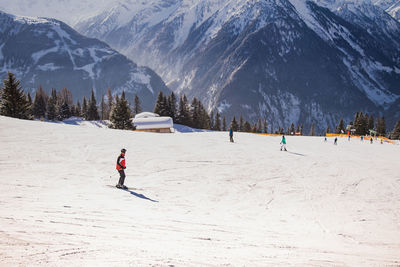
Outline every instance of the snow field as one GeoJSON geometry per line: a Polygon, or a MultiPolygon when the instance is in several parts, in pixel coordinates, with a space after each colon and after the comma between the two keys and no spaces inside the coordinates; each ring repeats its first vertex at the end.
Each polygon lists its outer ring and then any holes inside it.
{"type": "Polygon", "coordinates": [[[287,137],[288,152],[279,151],[280,138],[238,133],[234,136],[236,143],[230,143],[227,132],[204,132],[159,134],[112,130],[87,122],[74,125],[18,120],[0,116],[0,266],[26,265],[117,266],[123,265],[140,266],[146,265],[205,266],[225,265],[240,266],[393,266],[400,264],[400,174],[397,163],[400,153],[400,146],[365,142],[340,138],[336,147],[332,138],[325,144],[322,137],[287,137]],[[123,147],[127,149],[126,185],[134,188],[129,192],[106,186],[116,184],[118,177],[115,166],[119,150],[123,147]]]}

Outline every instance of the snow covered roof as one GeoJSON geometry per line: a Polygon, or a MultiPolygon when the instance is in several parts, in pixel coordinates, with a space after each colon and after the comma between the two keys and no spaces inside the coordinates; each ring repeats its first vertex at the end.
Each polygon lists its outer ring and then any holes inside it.
{"type": "Polygon", "coordinates": [[[139,117],[138,119],[136,115],[134,119],[133,118],[133,123],[137,130],[148,129],[156,129],[173,128],[173,121],[171,117],[139,117]]]}
{"type": "Polygon", "coordinates": [[[150,112],[144,112],[137,114],[135,117],[135,119],[140,118],[146,118],[161,117],[158,114],[150,112]]]}

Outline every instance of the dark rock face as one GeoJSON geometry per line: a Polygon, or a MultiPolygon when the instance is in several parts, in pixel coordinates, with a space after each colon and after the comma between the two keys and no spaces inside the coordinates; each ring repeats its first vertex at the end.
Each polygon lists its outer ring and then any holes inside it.
{"type": "MultiPolygon", "coordinates": [[[[158,72],[172,89],[201,99],[210,110],[218,109],[230,119],[241,114],[248,119],[266,118],[272,124],[286,128],[292,123],[303,123],[306,130],[314,121],[319,129],[336,125],[342,116],[347,122],[352,119],[355,112],[360,110],[378,115],[394,116],[395,112],[390,112],[400,96],[400,24],[382,9],[372,4],[337,4],[333,10],[311,1],[266,0],[262,1],[203,1],[187,8],[184,1],[171,1],[155,10],[148,8],[132,14],[132,19],[123,25],[115,24],[117,14],[107,12],[87,23],[81,23],[77,28],[83,33],[105,40],[142,64],[146,64],[158,72]],[[146,14],[147,21],[138,19],[140,14],[146,14]],[[164,13],[164,19],[160,19],[159,13],[164,13]],[[158,22],[148,23],[151,18],[158,22]],[[114,20],[103,20],[106,16],[114,20]]],[[[333,5],[335,1],[325,0],[327,6],[333,5]]]]}
{"type": "Polygon", "coordinates": [[[59,89],[66,88],[70,90],[75,100],[81,100],[83,96],[90,97],[90,91],[94,88],[99,102],[102,95],[106,92],[107,88],[111,88],[114,93],[121,93],[124,89],[130,102],[133,102],[133,96],[136,92],[142,100],[144,108],[152,110],[158,91],[170,92],[161,78],[150,69],[146,67],[140,67],[124,56],[112,49],[106,44],[98,40],[85,37],[81,35],[67,25],[54,19],[17,17],[0,12],[0,77],[5,77],[8,71],[13,72],[20,81],[25,90],[35,90],[41,85],[45,90],[49,91],[53,88],[59,89]]]}

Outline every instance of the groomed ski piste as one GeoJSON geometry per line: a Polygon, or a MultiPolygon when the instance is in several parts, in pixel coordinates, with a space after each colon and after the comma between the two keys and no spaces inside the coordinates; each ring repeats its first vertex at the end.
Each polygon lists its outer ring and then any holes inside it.
{"type": "Polygon", "coordinates": [[[227,132],[176,131],[172,134],[159,134],[108,129],[100,122],[69,121],[62,123],[21,120],[0,116],[0,266],[252,266],[400,266],[400,145],[363,142],[340,137],[336,147],[330,137],[325,144],[322,137],[286,137],[288,152],[280,152],[280,138],[243,133],[234,133],[235,143],[230,143],[227,132]],[[127,164],[125,184],[133,189],[121,190],[113,187],[119,179],[115,164],[121,148],[127,148],[126,160],[127,164]]]}

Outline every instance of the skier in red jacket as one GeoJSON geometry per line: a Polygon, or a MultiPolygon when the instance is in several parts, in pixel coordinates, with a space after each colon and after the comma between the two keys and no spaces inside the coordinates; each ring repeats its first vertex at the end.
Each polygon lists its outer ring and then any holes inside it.
{"type": "Polygon", "coordinates": [[[121,149],[121,154],[118,156],[117,161],[116,169],[117,169],[120,175],[120,178],[118,184],[117,183],[116,187],[119,188],[127,189],[128,188],[124,185],[125,175],[124,169],[126,169],[125,157],[126,149],[121,149]]]}

